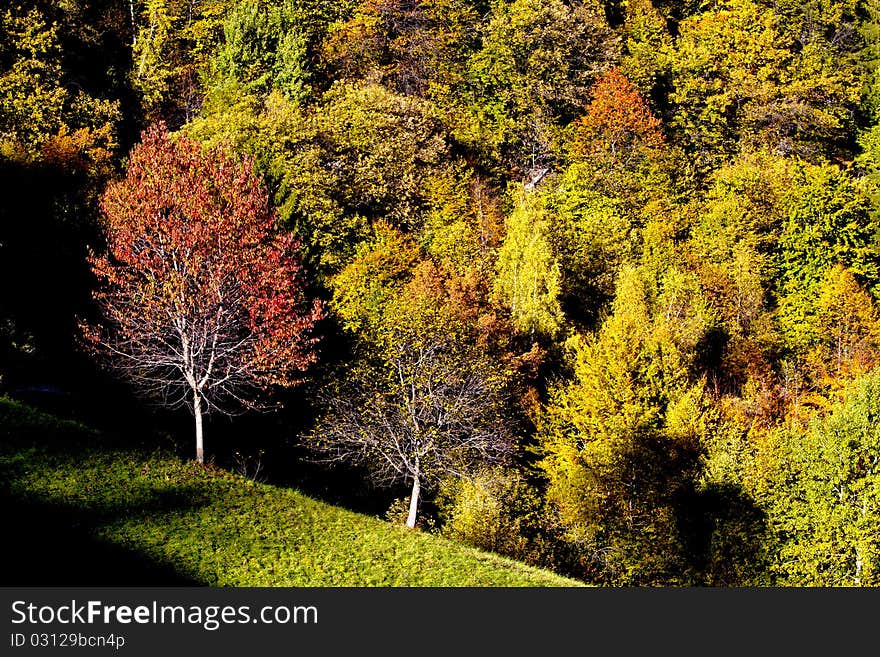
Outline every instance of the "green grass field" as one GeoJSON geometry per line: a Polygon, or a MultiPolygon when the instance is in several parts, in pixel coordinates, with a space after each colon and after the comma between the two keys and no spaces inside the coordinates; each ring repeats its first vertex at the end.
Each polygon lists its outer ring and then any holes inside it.
{"type": "Polygon", "coordinates": [[[218,469],[207,469],[163,452],[114,447],[106,437],[74,423],[66,422],[6,399],[0,399],[0,494],[11,515],[5,536],[5,584],[56,584],[103,585],[196,584],[216,586],[574,586],[577,582],[425,533],[416,532],[311,499],[297,491],[257,483],[218,469]]]}

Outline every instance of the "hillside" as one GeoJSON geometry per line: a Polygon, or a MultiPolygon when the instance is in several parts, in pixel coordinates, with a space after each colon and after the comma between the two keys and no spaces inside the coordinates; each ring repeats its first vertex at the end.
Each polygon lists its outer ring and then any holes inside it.
{"type": "Polygon", "coordinates": [[[134,451],[109,444],[109,439],[72,422],[63,421],[8,400],[0,398],[0,493],[15,531],[7,533],[4,584],[198,584],[216,586],[573,586],[573,581],[427,534],[418,533],[311,499],[296,491],[262,484],[219,470],[206,469],[163,452],[134,451]]]}

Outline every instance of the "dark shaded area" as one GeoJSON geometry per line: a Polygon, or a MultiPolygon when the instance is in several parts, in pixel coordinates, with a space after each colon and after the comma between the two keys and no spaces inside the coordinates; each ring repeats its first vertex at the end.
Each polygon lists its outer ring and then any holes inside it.
{"type": "Polygon", "coordinates": [[[764,585],[770,551],[768,547],[772,541],[765,514],[738,484],[714,484],[698,491],[692,491],[682,502],[679,526],[683,537],[690,567],[698,584],[712,586],[747,586],[764,585]]]}
{"type": "Polygon", "coordinates": [[[7,531],[0,553],[3,565],[2,582],[3,586],[192,586],[200,584],[168,565],[156,562],[140,554],[102,541],[91,534],[94,519],[70,507],[52,506],[23,500],[4,492],[0,494],[0,504],[3,508],[7,531]]]}
{"type": "Polygon", "coordinates": [[[15,467],[8,466],[0,469],[0,505],[4,510],[5,538],[0,544],[0,557],[3,565],[2,580],[3,586],[169,586],[200,585],[196,581],[167,564],[159,562],[136,552],[107,542],[95,536],[95,532],[100,526],[121,518],[156,515],[166,511],[192,508],[201,504],[195,491],[185,488],[156,492],[140,504],[87,509],[69,504],[52,504],[15,494],[8,483],[17,476],[15,467]]]}
{"type": "Polygon", "coordinates": [[[708,381],[712,383],[716,390],[728,390],[736,383],[730,380],[724,369],[724,355],[730,341],[730,336],[723,327],[712,327],[700,339],[696,348],[696,356],[694,366],[695,370],[708,381]]]}
{"type": "Polygon", "coordinates": [[[76,188],[87,183],[84,176],[74,175],[48,164],[27,164],[0,159],[0,276],[4,282],[0,296],[0,316],[2,335],[0,356],[6,385],[31,385],[52,379],[68,388],[74,372],[79,369],[73,344],[76,318],[88,304],[90,284],[87,261],[87,244],[94,241],[94,229],[86,217],[89,212],[84,198],[77,198],[76,188]]]}
{"type": "Polygon", "coordinates": [[[563,270],[562,292],[558,298],[565,316],[580,330],[587,332],[594,330],[600,325],[603,315],[612,299],[608,294],[593,283],[590,275],[578,276],[570,270],[563,270]]]}

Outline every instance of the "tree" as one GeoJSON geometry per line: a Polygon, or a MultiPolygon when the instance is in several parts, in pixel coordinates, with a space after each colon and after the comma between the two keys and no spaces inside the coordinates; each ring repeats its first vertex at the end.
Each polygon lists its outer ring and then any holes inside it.
{"type": "Polygon", "coordinates": [[[627,160],[642,149],[659,147],[664,143],[660,120],[653,115],[647,103],[635,85],[617,69],[613,69],[599,78],[593,88],[585,116],[577,121],[575,150],[582,156],[602,157],[612,168],[619,162],[625,164],[627,160]]]}
{"type": "MultiPolygon", "coordinates": [[[[572,165],[558,177],[558,183],[547,198],[550,223],[550,239],[561,270],[561,301],[568,317],[593,325],[604,307],[613,297],[617,275],[623,264],[634,264],[638,260],[645,216],[650,214],[651,206],[638,207],[637,194],[614,196],[599,181],[603,173],[611,173],[609,168],[600,166],[602,173],[595,173],[597,160],[592,162],[579,162],[572,165]]],[[[671,227],[670,212],[656,209],[659,221],[671,227]]],[[[638,176],[639,184],[646,179],[638,176]]]]}
{"type": "Polygon", "coordinates": [[[122,82],[111,73],[126,68],[129,54],[119,47],[124,28],[116,19],[113,3],[78,0],[51,3],[41,0],[24,0],[0,5],[0,261],[0,278],[17,282],[0,289],[0,356],[7,386],[17,387],[40,381],[64,388],[82,380],[74,354],[75,316],[89,305],[90,277],[86,261],[87,243],[93,240],[98,197],[113,171],[122,112],[122,82]]]}
{"type": "Polygon", "coordinates": [[[407,527],[414,528],[422,489],[438,484],[444,476],[467,478],[481,466],[501,463],[511,450],[511,438],[502,409],[502,392],[504,379],[497,366],[474,341],[469,324],[459,313],[462,305],[431,262],[418,266],[413,279],[371,317],[374,324],[363,332],[370,336],[367,346],[371,358],[359,360],[324,398],[328,410],[308,439],[322,460],[331,463],[349,463],[367,467],[377,484],[411,483],[411,491],[407,527]]]}
{"type": "Polygon", "coordinates": [[[539,464],[548,477],[547,498],[570,542],[576,545],[593,577],[617,584],[640,584],[681,581],[687,572],[684,530],[679,524],[681,502],[690,487],[697,464],[698,435],[686,425],[700,423],[700,386],[689,388],[687,372],[688,348],[705,323],[698,291],[673,269],[661,282],[659,296],[655,299],[641,269],[622,268],[611,313],[598,333],[586,338],[577,335],[572,341],[574,379],[553,389],[537,423],[543,459],[539,464]]]}
{"type": "Polygon", "coordinates": [[[793,167],[790,190],[785,199],[785,218],[779,238],[779,265],[782,291],[789,294],[803,293],[819,283],[829,267],[840,264],[852,270],[876,296],[880,290],[880,252],[876,239],[880,224],[877,217],[872,215],[870,201],[858,188],[844,170],[834,165],[814,166],[806,165],[793,167]]]}
{"type": "MultiPolygon", "coordinates": [[[[670,29],[676,18],[652,0],[632,0],[620,6],[623,16],[623,23],[619,28],[622,39],[622,55],[620,65],[622,72],[644,92],[649,92],[669,74],[670,60],[669,54],[672,50],[673,39],[670,29]]],[[[676,2],[676,9],[681,10],[683,3],[676,2]]]]}
{"type": "Polygon", "coordinates": [[[345,9],[338,3],[325,3],[306,0],[287,0],[273,3],[255,0],[240,0],[227,12],[223,27],[224,38],[211,61],[211,81],[214,86],[234,86],[239,93],[264,94],[276,89],[293,102],[303,101],[309,96],[315,50],[330,22],[338,17],[345,9]]]}
{"type": "Polygon", "coordinates": [[[540,201],[524,191],[507,221],[507,234],[498,254],[495,290],[509,308],[514,323],[520,332],[532,334],[536,332],[552,336],[559,330],[562,322],[562,312],[558,299],[560,291],[560,267],[554,258],[547,235],[548,229],[545,210],[540,201]]]}
{"type": "MultiPolygon", "coordinates": [[[[838,140],[845,144],[845,134],[858,101],[859,81],[852,59],[840,45],[850,39],[833,37],[841,23],[826,30],[830,36],[819,34],[804,38],[809,29],[787,23],[777,11],[753,0],[728,0],[714,9],[681,21],[672,62],[673,88],[670,99],[676,107],[673,125],[701,168],[711,167],[721,156],[735,153],[742,146],[763,147],[781,155],[797,155],[811,158],[835,151],[838,140]]],[[[815,13],[799,4],[791,12],[814,20],[815,13]]]]}
{"type": "Polygon", "coordinates": [[[880,382],[876,369],[851,387],[829,416],[813,423],[806,431],[793,429],[782,436],[762,497],[781,547],[773,569],[783,583],[802,586],[876,586],[880,581],[880,427],[877,420],[877,409],[880,402],[880,382]]]}
{"type": "Polygon", "coordinates": [[[815,302],[815,327],[817,337],[814,358],[828,374],[837,378],[844,378],[867,372],[877,365],[880,354],[880,314],[871,296],[860,286],[851,272],[838,265],[829,270],[822,282],[819,295],[815,302]]]}
{"type": "Polygon", "coordinates": [[[295,383],[297,374],[315,360],[311,331],[322,313],[319,303],[308,304],[303,291],[303,273],[296,254],[297,245],[291,236],[272,234],[276,219],[250,161],[237,162],[217,151],[205,152],[198,143],[183,136],[172,139],[161,125],[144,132],[142,143],[132,150],[125,179],[109,185],[102,200],[108,250],[90,260],[100,285],[94,296],[104,316],[104,324],[83,327],[94,351],[106,357],[111,365],[169,406],[189,405],[194,415],[197,461],[204,462],[202,415],[210,411],[231,412],[234,408],[258,406],[250,394],[257,387],[295,383]]]}
{"type": "Polygon", "coordinates": [[[140,92],[142,108],[147,117],[161,117],[179,124],[190,119],[199,109],[203,99],[203,84],[206,80],[211,56],[221,45],[227,15],[233,12],[240,0],[128,0],[126,12],[131,23],[130,64],[131,68],[130,81],[134,88],[140,92]]]}

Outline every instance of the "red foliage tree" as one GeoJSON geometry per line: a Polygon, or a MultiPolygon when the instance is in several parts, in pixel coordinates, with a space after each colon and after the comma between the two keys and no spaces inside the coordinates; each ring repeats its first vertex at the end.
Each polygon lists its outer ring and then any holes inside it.
{"type": "Polygon", "coordinates": [[[591,100],[586,109],[586,113],[576,124],[575,150],[581,155],[596,155],[598,151],[610,155],[612,162],[624,160],[635,150],[640,147],[657,148],[664,142],[661,130],[661,121],[653,115],[649,106],[634,84],[616,68],[599,77],[591,91],[591,100]]]}
{"type": "Polygon", "coordinates": [[[218,151],[206,151],[196,142],[182,135],[172,139],[161,125],[144,132],[142,142],[132,150],[125,178],[108,186],[102,201],[108,252],[90,259],[100,285],[94,295],[104,317],[103,325],[84,325],[85,335],[97,353],[146,391],[172,407],[188,405],[194,414],[197,461],[204,463],[202,415],[210,411],[224,412],[255,407],[259,389],[275,385],[294,385],[305,368],[315,360],[313,328],[322,313],[319,302],[305,299],[303,273],[292,236],[275,231],[275,215],[250,161],[237,162],[218,151]]]}

